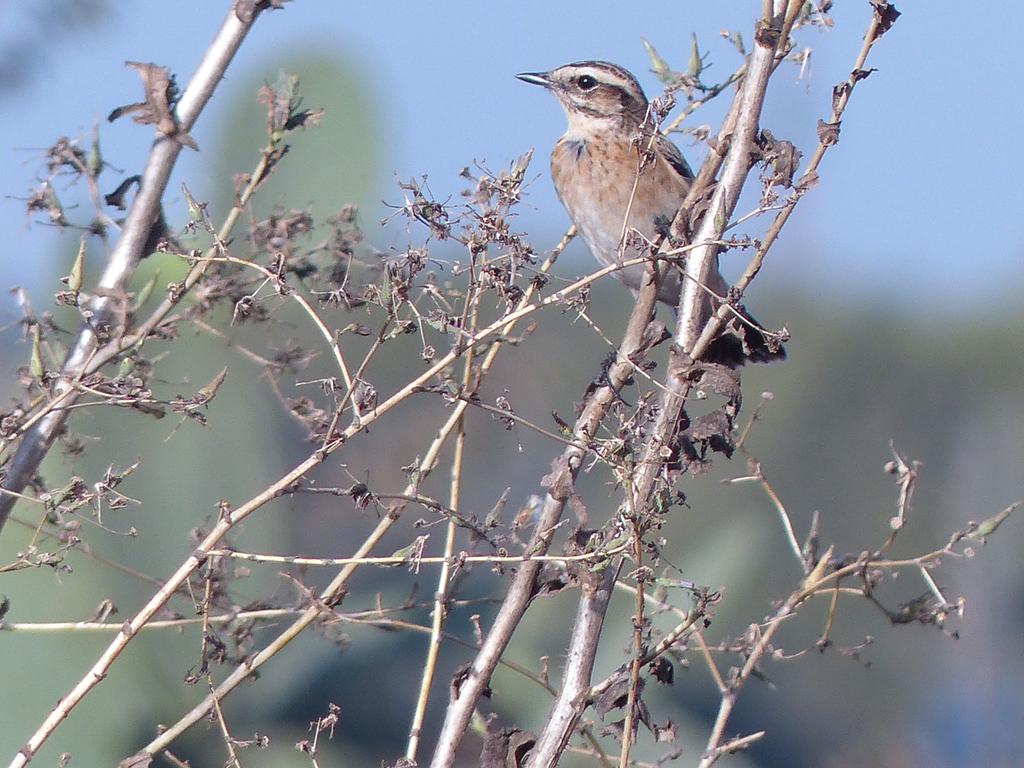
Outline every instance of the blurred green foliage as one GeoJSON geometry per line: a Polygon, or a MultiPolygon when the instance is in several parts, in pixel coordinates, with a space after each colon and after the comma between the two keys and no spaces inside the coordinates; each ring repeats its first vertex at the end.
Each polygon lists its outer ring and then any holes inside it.
{"type": "Polygon", "coordinates": [[[381,141],[383,127],[377,117],[377,104],[368,90],[368,79],[353,62],[341,61],[335,53],[293,50],[274,53],[273,68],[246,70],[233,75],[226,96],[227,106],[212,176],[214,187],[209,194],[214,206],[231,204],[235,190],[231,180],[235,174],[248,171],[256,164],[259,149],[267,143],[266,108],[257,102],[257,92],[263,83],[273,84],[281,73],[298,74],[304,108],[325,110],[317,127],[289,137],[290,151],[261,190],[253,207],[255,215],[263,218],[278,205],[310,210],[316,222],[323,222],[347,204],[366,206],[377,192],[383,170],[381,141]]]}
{"type": "MultiPolygon", "coordinates": [[[[897,551],[911,555],[937,546],[969,519],[982,519],[1018,496],[1024,428],[1016,391],[1024,365],[1004,352],[1024,342],[1020,330],[978,320],[955,329],[893,312],[834,310],[782,295],[757,295],[758,312],[786,322],[795,335],[788,363],[745,371],[746,414],[766,389],[775,393],[752,432],[751,449],[791,513],[799,537],[806,532],[812,510],[821,510],[823,541],[854,552],[880,544],[895,506],[895,484],[882,471],[891,437],[908,456],[924,461],[913,510],[897,551]]],[[[959,643],[921,626],[891,628],[879,612],[850,599],[834,625],[837,643],[854,646],[870,634],[877,640],[859,653],[871,668],[836,651],[765,666],[771,684],[752,682],[737,713],[736,733],[767,727],[770,736],[745,759],[757,765],[816,764],[827,754],[835,765],[861,765],[881,748],[888,765],[921,765],[921,754],[958,754],[936,738],[936,724],[981,715],[998,718],[1008,683],[995,669],[1019,680],[1020,660],[1006,659],[1002,644],[1021,628],[997,596],[1019,593],[1021,527],[1012,517],[975,561],[948,562],[935,576],[950,596],[967,595],[969,610],[959,643]],[[958,689],[964,677],[983,690],[984,707],[958,689]]],[[[84,410],[77,428],[104,439],[79,460],[47,463],[48,478],[64,470],[95,480],[109,462],[144,461],[123,491],[144,503],[103,516],[113,530],[137,525],[138,539],[85,530],[95,550],[158,577],[167,573],[189,552],[188,530],[213,515],[216,499],[243,500],[292,465],[305,450],[302,432],[287,421],[257,367],[217,340],[198,336],[173,346],[163,369],[171,389],[190,394],[227,362],[228,379],[209,412],[208,428],[108,409],[84,410]]],[[[307,638],[267,667],[265,679],[233,697],[224,709],[237,736],[270,733],[276,748],[245,761],[255,765],[293,764],[284,754],[330,700],[342,706],[342,722],[333,749],[361,763],[401,751],[425,645],[420,635],[353,627],[347,647],[307,638]]],[[[747,474],[741,460],[718,461],[712,475],[683,481],[690,502],[666,530],[667,556],[691,581],[724,591],[708,636],[712,641],[742,631],[800,578],[770,504],[754,486],[721,486],[721,478],[747,474]]],[[[107,763],[143,744],[154,722],[169,721],[204,692],[180,682],[196,660],[198,632],[189,629],[185,641],[171,632],[146,634],[134,643],[113,674],[53,740],[51,755],[67,749],[85,764],[107,763]],[[117,744],[92,740],[96,707],[124,720],[117,744]]],[[[504,391],[520,414],[546,425],[550,408],[566,416],[607,349],[583,324],[551,311],[524,345],[506,349],[483,393],[485,403],[504,391]]],[[[232,540],[241,549],[344,556],[372,526],[375,516],[335,497],[287,497],[256,514],[232,540]]],[[[126,617],[151,589],[73,553],[67,558],[75,573],[24,572],[4,577],[2,591],[12,599],[11,621],[88,618],[102,598],[112,597],[126,617]]],[[[556,447],[528,431],[506,432],[486,414],[470,411],[465,508],[483,514],[507,486],[513,507],[535,490],[556,447]]],[[[13,744],[98,653],[102,641],[93,635],[4,635],[4,657],[20,659],[8,676],[23,704],[5,720],[3,742],[13,744]]],[[[420,456],[445,409],[427,396],[363,436],[316,474],[322,483],[347,485],[353,475],[380,489],[395,488],[404,480],[396,468],[420,456]]],[[[701,739],[718,697],[696,657],[690,670],[677,669],[676,686],[648,693],[657,720],[675,719],[691,750],[701,739]]],[[[576,599],[571,591],[538,603],[517,635],[511,658],[535,669],[545,654],[558,669],[576,599]]],[[[398,570],[366,570],[353,584],[347,610],[402,601],[414,582],[421,597],[432,593],[433,568],[417,576],[398,570]]],[[[494,708],[527,729],[543,719],[536,686],[503,669],[496,675],[494,708]]],[[[625,661],[630,597],[615,599],[598,668],[606,672],[625,661]]],[[[825,601],[810,605],[780,636],[787,653],[812,645],[824,620],[825,601]]],[[[622,326],[628,295],[615,283],[595,290],[594,318],[606,330],[622,326]]],[[[616,492],[595,472],[580,483],[591,518],[598,523],[614,510],[616,492]]],[[[292,591],[275,566],[252,566],[253,578],[239,582],[240,598],[292,591]]],[[[467,652],[449,645],[427,726],[437,726],[446,678],[467,652]]],[[[881,595],[892,606],[925,591],[918,577],[911,571],[881,595]]],[[[0,559],[8,561],[29,540],[28,530],[13,526],[0,541],[0,559]]],[[[478,569],[463,596],[490,597],[502,583],[478,569]]],[[[411,541],[416,511],[409,510],[407,522],[379,548],[384,555],[411,541]]],[[[491,608],[456,609],[448,628],[469,639],[469,613],[489,615],[491,608]]],[[[181,746],[195,760],[217,745],[200,730],[181,746]]],[[[384,393],[400,382],[399,355],[374,382],[384,393]]],[[[298,314],[280,317],[289,333],[304,334],[298,314]]],[[[424,490],[441,496],[446,480],[439,476],[424,490]]],[[[231,335],[240,342],[254,332],[242,327],[231,335]]],[[[406,617],[424,622],[425,610],[406,617]]],[[[683,592],[668,597],[688,604],[683,592]]]]}
{"type": "MultiPolygon", "coordinates": [[[[822,513],[822,541],[854,553],[882,542],[895,507],[896,487],[881,468],[890,457],[888,442],[923,464],[921,483],[897,553],[916,554],[939,546],[969,519],[982,520],[1020,496],[1024,448],[1020,386],[1024,373],[1024,318],[981,310],[975,316],[915,315],[874,304],[831,306],[804,296],[755,290],[749,302],[763,320],[791,329],[790,361],[744,372],[747,417],[766,391],[773,392],[749,444],[803,537],[815,509],[822,513]]],[[[948,562],[936,575],[949,596],[967,595],[969,610],[959,643],[926,626],[891,627],[878,610],[846,599],[833,631],[839,645],[857,646],[870,634],[876,640],[851,659],[837,650],[765,666],[769,680],[750,683],[730,727],[737,733],[767,728],[768,739],[731,765],[1007,765],[1022,752],[1012,739],[1024,673],[1018,642],[1024,623],[1019,604],[1024,528],[1012,517],[974,561],[948,562]],[[981,738],[989,748],[985,761],[962,752],[981,738]]],[[[288,301],[273,299],[274,333],[221,319],[231,342],[196,331],[173,344],[154,344],[164,396],[193,394],[227,364],[227,380],[208,411],[208,427],[103,407],[81,410],[74,428],[92,437],[82,458],[52,454],[42,470],[49,480],[75,473],[94,483],[110,464],[143,463],[121,491],[143,503],[104,512],[103,524],[115,532],[137,527],[137,538],[83,526],[94,552],[162,579],[190,553],[190,531],[215,519],[218,499],[237,504],[269,484],[310,450],[303,430],[285,415],[261,369],[232,345],[283,344],[289,336],[322,352],[322,342],[288,301]]],[[[347,638],[305,637],[266,667],[261,680],[232,696],[223,709],[235,736],[271,735],[270,750],[242,753],[246,766],[304,764],[292,746],[332,701],[343,708],[335,740],[319,746],[334,764],[370,765],[402,752],[426,646],[422,635],[351,626],[347,638]]],[[[667,556],[689,580],[724,592],[708,635],[713,643],[761,619],[801,578],[770,503],[753,485],[721,485],[720,480],[748,473],[741,460],[718,460],[712,474],[682,481],[689,503],[665,530],[667,556]]],[[[299,140],[254,206],[260,216],[280,203],[311,207],[319,222],[349,201],[369,202],[383,165],[373,105],[354,69],[328,56],[286,55],[286,70],[300,72],[307,105],[327,108],[322,125],[299,140]]],[[[78,765],[110,765],[148,741],[157,722],[170,723],[207,691],[181,682],[197,663],[199,632],[145,632],[36,760],[50,766],[66,750],[78,765]]],[[[550,428],[552,409],[566,419],[609,350],[583,322],[557,309],[546,312],[525,343],[504,350],[481,395],[485,403],[504,395],[520,415],[550,428]]],[[[10,754],[105,646],[106,635],[10,633],[0,636],[6,686],[18,697],[0,721],[0,742],[10,754]]],[[[72,551],[69,574],[40,569],[2,576],[0,590],[12,600],[8,622],[87,619],[110,597],[124,619],[137,609],[153,588],[72,551]]],[[[257,513],[230,540],[240,549],[327,556],[348,556],[377,519],[342,496],[285,496],[257,513]]],[[[538,486],[558,447],[526,429],[507,431],[484,411],[469,411],[464,508],[483,515],[509,487],[509,516],[538,486]]],[[[438,397],[423,393],[360,436],[314,474],[320,484],[345,486],[364,479],[376,490],[396,490],[448,411],[438,397]]],[[[214,220],[231,199],[230,177],[252,167],[265,131],[254,91],[277,71],[236,74],[210,196],[214,220]]],[[[647,693],[656,719],[679,722],[688,765],[697,756],[718,698],[698,657],[677,671],[675,686],[647,693]]],[[[510,658],[537,670],[544,655],[560,668],[576,596],[568,592],[538,602],[519,631],[510,658]]],[[[362,569],[341,609],[400,604],[414,587],[420,600],[433,594],[435,570],[362,569]]],[[[495,677],[493,709],[525,728],[541,723],[547,703],[535,685],[503,668],[495,677]]],[[[414,337],[393,343],[369,373],[379,392],[390,393],[420,362],[414,337]]],[[[298,603],[294,587],[275,566],[254,565],[235,593],[239,604],[267,595],[298,603]]],[[[631,598],[614,600],[597,675],[626,661],[631,598]]],[[[594,289],[593,319],[613,339],[626,320],[629,293],[608,280],[594,289]]],[[[780,635],[787,653],[814,645],[827,607],[812,603],[780,635]]],[[[583,476],[579,486],[593,523],[615,512],[617,492],[599,471],[583,476]]],[[[174,750],[201,766],[225,760],[216,727],[203,725],[174,750]]],[[[447,677],[469,652],[448,644],[437,679],[426,731],[435,732],[447,697],[447,677]]],[[[434,552],[441,528],[414,527],[419,513],[412,509],[378,550],[386,555],[426,532],[434,552]]],[[[486,627],[494,606],[479,604],[453,610],[448,629],[472,641],[471,615],[479,612],[486,627]]],[[[460,596],[485,599],[500,594],[503,582],[477,567],[460,596]]],[[[0,539],[0,562],[9,562],[32,540],[29,527],[11,526],[0,539]]],[[[138,286],[160,269],[159,286],[175,278],[182,266],[170,257],[152,257],[139,269],[138,286]]],[[[881,595],[891,606],[924,592],[918,576],[910,571],[881,595]]],[[[324,354],[287,384],[296,390],[331,369],[324,354]]],[[[7,371],[27,360],[27,344],[0,346],[7,371]]],[[[448,481],[439,471],[423,491],[442,498],[448,481]]],[[[560,268],[567,275],[586,268],[569,258],[560,268]]],[[[321,585],[328,577],[311,569],[305,582],[321,585]]],[[[404,618],[424,624],[428,612],[419,609],[404,618]]],[[[441,248],[435,256],[458,261],[462,254],[441,248]]],[[[273,636],[273,627],[256,630],[257,644],[273,636]]],[[[35,511],[22,505],[16,515],[31,522],[35,511]]],[[[657,754],[643,736],[640,757],[657,754]]],[[[365,222],[371,243],[381,230],[365,222]]],[[[539,248],[556,238],[533,236],[539,248]]]]}

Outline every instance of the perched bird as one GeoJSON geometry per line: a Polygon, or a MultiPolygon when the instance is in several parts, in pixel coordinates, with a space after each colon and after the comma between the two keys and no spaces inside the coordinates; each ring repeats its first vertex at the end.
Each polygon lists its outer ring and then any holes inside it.
{"type": "MultiPolygon", "coordinates": [[[[695,176],[675,144],[658,131],[641,132],[648,115],[648,101],[637,79],[629,71],[605,61],[585,61],[564,65],[548,72],[517,74],[518,79],[547,88],[558,100],[567,116],[568,130],[556,143],[551,154],[551,175],[558,195],[592,254],[605,266],[641,256],[642,249],[629,234],[633,229],[652,243],[675,217],[695,176]],[[641,155],[648,154],[648,160],[641,164],[641,155]],[[651,153],[645,153],[649,141],[651,153]]],[[[784,357],[786,352],[776,343],[771,343],[759,329],[734,318],[707,352],[706,359],[738,366],[747,360],[763,362],[784,357]]],[[[680,271],[671,268],[659,288],[658,299],[676,308],[680,294],[680,271]]],[[[635,265],[614,273],[636,293],[642,283],[643,265],[635,265]]],[[[730,288],[716,268],[707,288],[723,298],[730,288]]],[[[720,303],[710,296],[705,311],[711,311],[720,303]]],[[[744,313],[754,326],[759,325],[744,313]]]]}

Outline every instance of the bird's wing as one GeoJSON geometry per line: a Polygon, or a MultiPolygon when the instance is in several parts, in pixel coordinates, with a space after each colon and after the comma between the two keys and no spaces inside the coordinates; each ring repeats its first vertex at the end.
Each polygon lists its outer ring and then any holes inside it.
{"type": "Polygon", "coordinates": [[[669,164],[678,175],[688,182],[694,180],[694,174],[678,147],[669,139],[663,135],[659,134],[656,141],[656,149],[661,156],[664,157],[669,164]]]}

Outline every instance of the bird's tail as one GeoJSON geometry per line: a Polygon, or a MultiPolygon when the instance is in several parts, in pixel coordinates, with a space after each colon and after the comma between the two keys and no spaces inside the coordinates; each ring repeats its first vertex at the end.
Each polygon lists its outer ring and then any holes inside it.
{"type": "MultiPolygon", "coordinates": [[[[765,363],[786,359],[786,352],[783,344],[788,338],[788,334],[784,329],[781,333],[767,331],[745,308],[742,304],[734,303],[733,308],[715,338],[701,357],[705,361],[727,365],[734,369],[748,362],[765,363]]],[[[730,296],[730,286],[716,269],[709,277],[709,291],[705,296],[701,310],[705,319],[710,318],[720,307],[723,299],[730,296]]],[[[675,293],[669,297],[675,300],[672,304],[674,310],[679,298],[679,288],[676,282],[675,293]]]]}
{"type": "Polygon", "coordinates": [[[738,315],[734,314],[731,319],[724,324],[718,335],[708,348],[702,359],[706,361],[724,364],[734,368],[741,366],[747,362],[766,363],[786,359],[786,351],[783,344],[787,334],[765,333],[762,326],[740,304],[736,308],[738,315]]]}

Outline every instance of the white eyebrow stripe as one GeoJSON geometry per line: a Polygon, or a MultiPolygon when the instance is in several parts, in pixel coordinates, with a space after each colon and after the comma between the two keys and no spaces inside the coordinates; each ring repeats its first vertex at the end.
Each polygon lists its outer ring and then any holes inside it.
{"type": "Polygon", "coordinates": [[[620,88],[630,92],[635,92],[640,88],[633,77],[627,74],[620,68],[614,65],[595,62],[579,62],[566,66],[575,76],[586,75],[592,76],[600,81],[620,88]]]}

